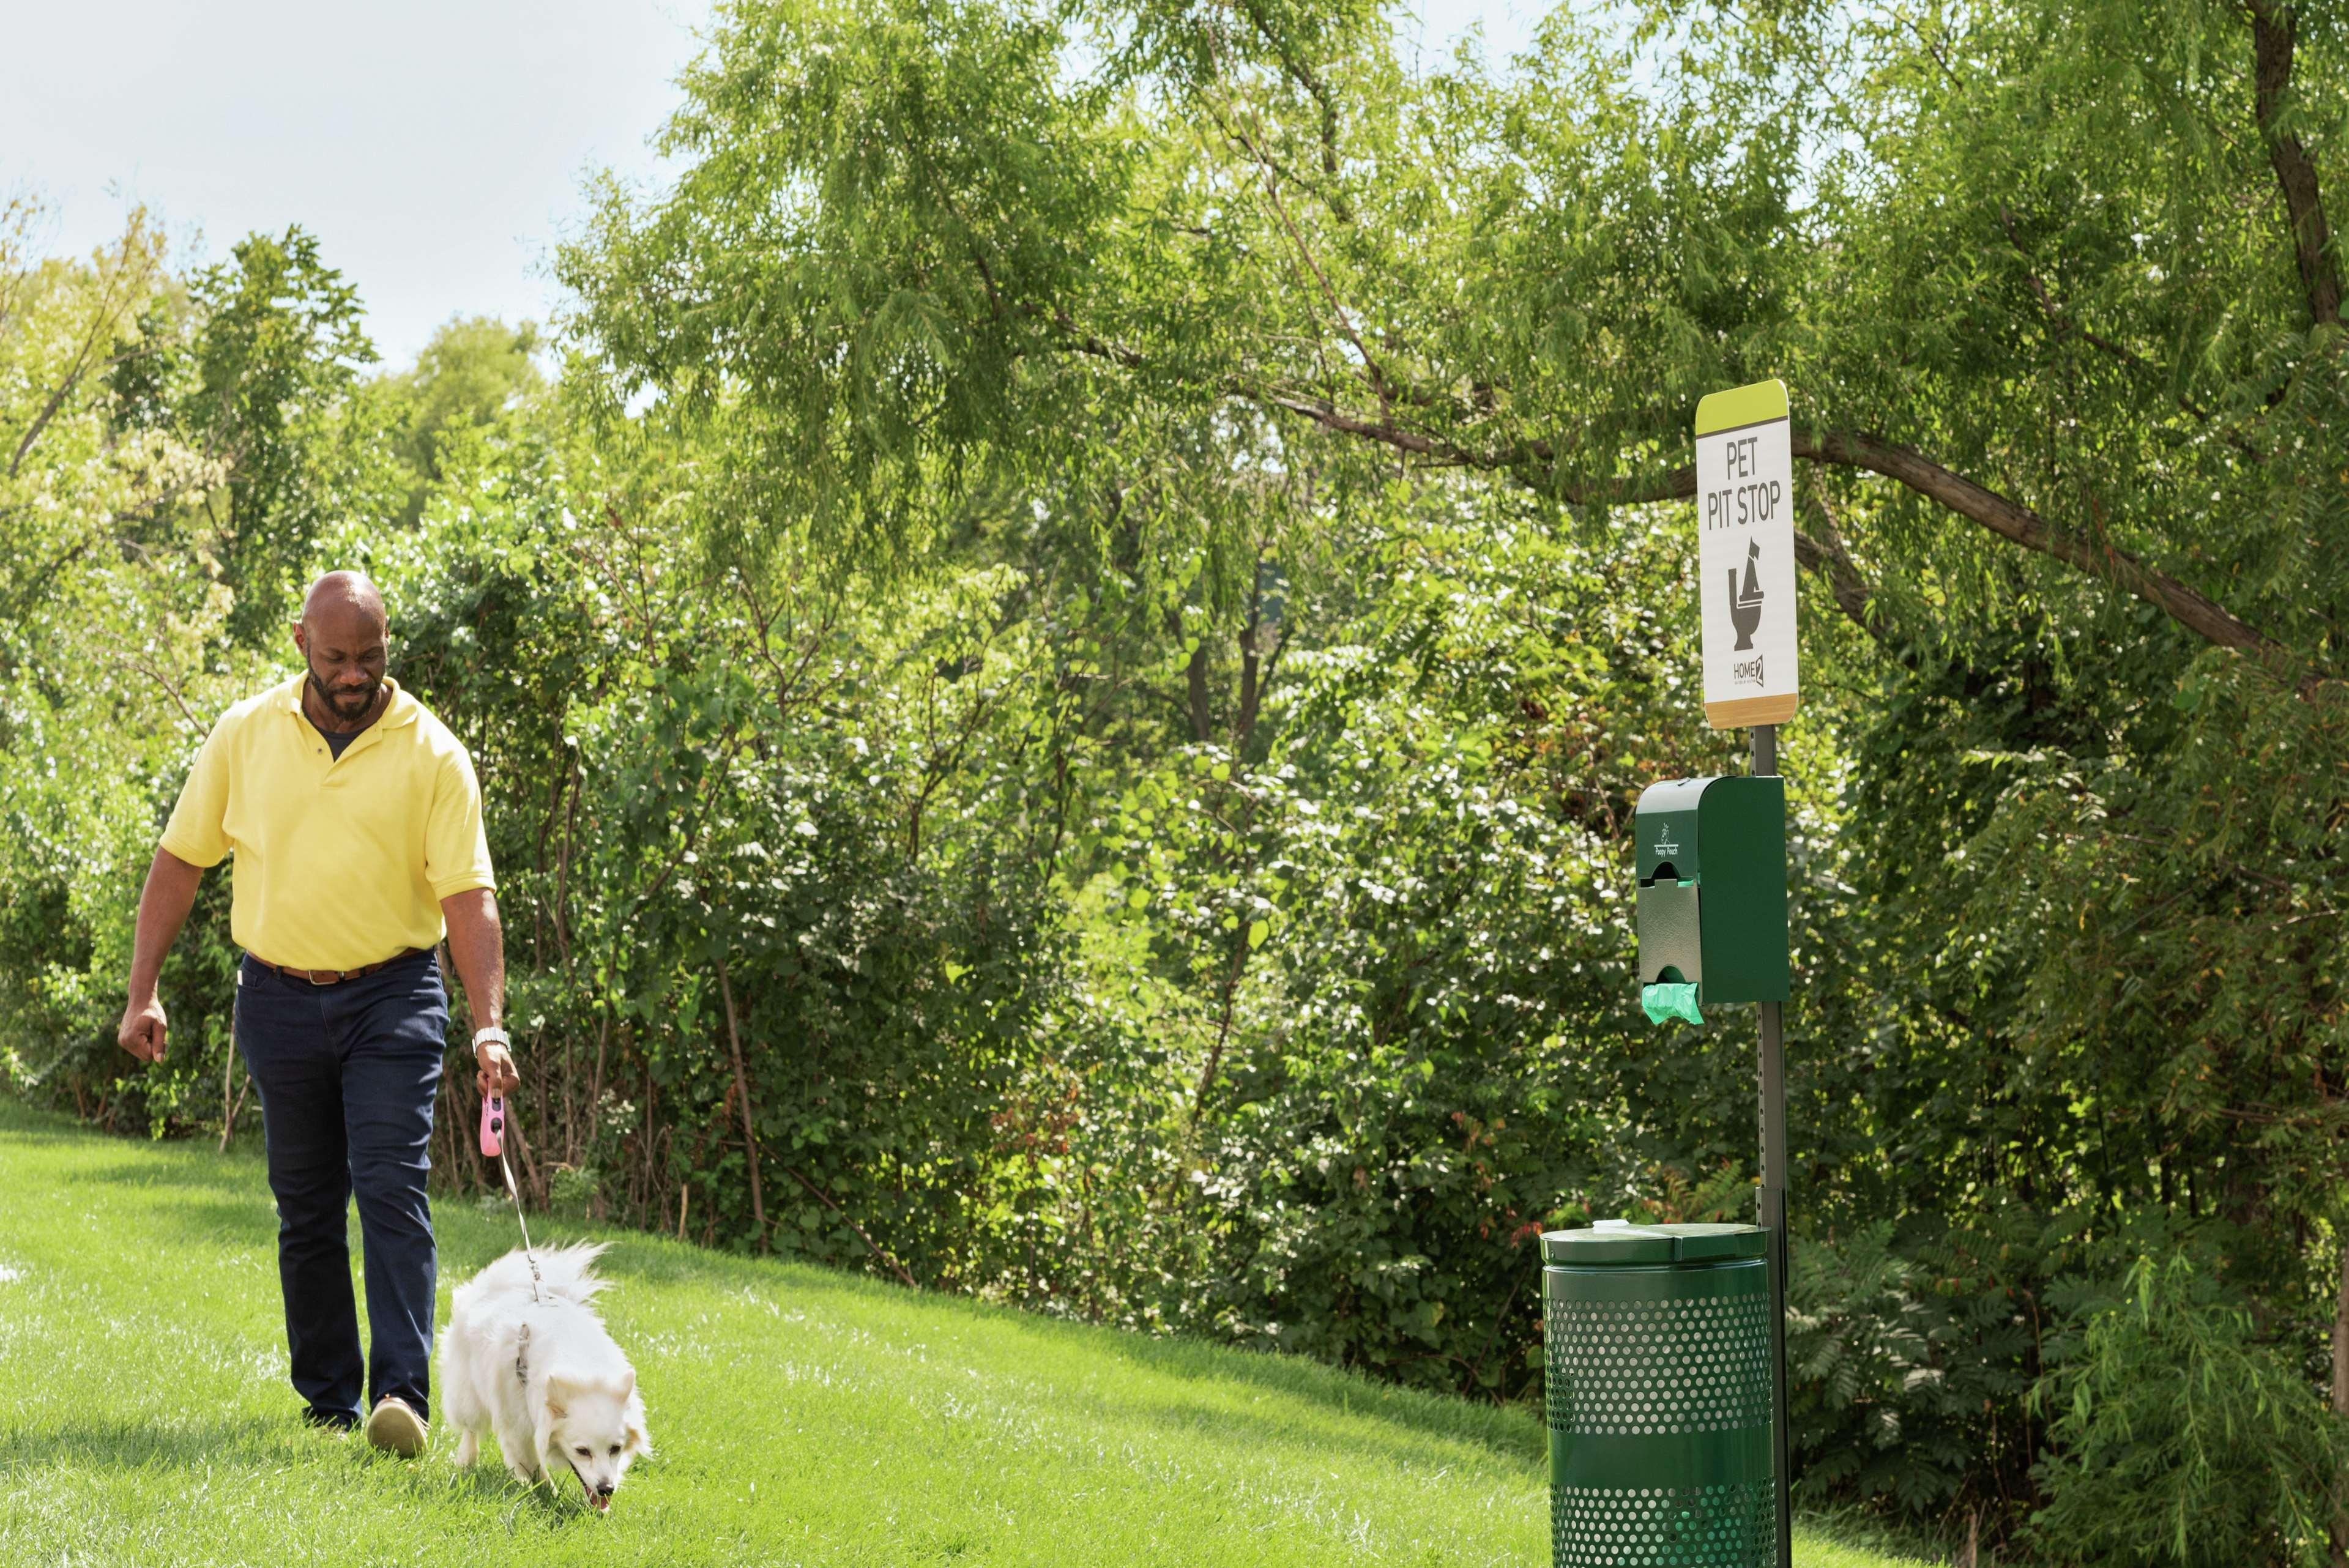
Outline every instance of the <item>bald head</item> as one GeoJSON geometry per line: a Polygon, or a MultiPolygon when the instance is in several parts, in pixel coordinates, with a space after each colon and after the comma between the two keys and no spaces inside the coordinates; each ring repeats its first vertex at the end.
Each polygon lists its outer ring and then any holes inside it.
{"type": "Polygon", "coordinates": [[[339,726],[359,727],[373,717],[388,662],[388,624],[380,592],[363,573],[338,570],[321,576],[309,587],[295,634],[297,647],[303,652],[314,698],[339,726]]]}
{"type": "Polygon", "coordinates": [[[341,609],[371,619],[379,633],[388,626],[382,598],[375,584],[365,573],[354,571],[334,571],[318,577],[308,589],[304,603],[302,620],[305,625],[312,624],[315,617],[341,609]]]}

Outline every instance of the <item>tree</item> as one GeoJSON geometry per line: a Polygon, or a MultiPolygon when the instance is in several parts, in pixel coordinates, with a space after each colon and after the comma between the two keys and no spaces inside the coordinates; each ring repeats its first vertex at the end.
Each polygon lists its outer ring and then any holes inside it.
{"type": "Polygon", "coordinates": [[[398,440],[399,456],[412,475],[402,521],[414,524],[432,487],[445,476],[445,437],[456,426],[488,427],[521,400],[542,392],[546,383],[533,358],[542,343],[536,325],[526,321],[515,327],[485,316],[457,316],[437,328],[411,369],[390,379],[395,395],[404,406],[405,428],[398,440]]]}
{"type": "Polygon", "coordinates": [[[181,417],[189,431],[228,472],[215,514],[222,572],[236,596],[231,628],[238,640],[255,646],[277,641],[299,585],[295,579],[320,531],[355,500],[352,471],[367,466],[375,454],[344,445],[351,431],[336,418],[360,367],[377,357],[360,325],[362,314],[356,290],[323,263],[316,239],[295,225],[279,237],[254,233],[232,248],[232,259],[197,273],[190,287],[201,324],[193,342],[181,417]]]}

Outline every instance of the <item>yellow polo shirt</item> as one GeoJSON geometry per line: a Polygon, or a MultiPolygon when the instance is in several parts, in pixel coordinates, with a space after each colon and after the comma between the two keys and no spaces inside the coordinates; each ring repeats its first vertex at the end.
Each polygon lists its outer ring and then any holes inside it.
{"type": "Polygon", "coordinates": [[[336,757],[301,707],[302,676],[229,707],[204,741],[161,839],[160,848],[193,866],[207,867],[233,853],[232,935],[237,944],[268,961],[291,967],[341,970],[380,962],[408,948],[432,948],[446,934],[440,899],[494,885],[476,776],[463,745],[418,701],[388,677],[386,711],[336,757]]]}

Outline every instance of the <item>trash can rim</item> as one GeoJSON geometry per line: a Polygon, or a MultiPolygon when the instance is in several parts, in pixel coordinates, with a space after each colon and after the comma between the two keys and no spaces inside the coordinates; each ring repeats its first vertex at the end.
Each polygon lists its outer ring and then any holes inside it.
{"type": "Polygon", "coordinates": [[[1739,1223],[1692,1223],[1640,1224],[1617,1221],[1598,1222],[1592,1226],[1544,1233],[1540,1238],[1543,1262],[1580,1266],[1706,1263],[1766,1256],[1768,1232],[1761,1226],[1739,1223]]]}

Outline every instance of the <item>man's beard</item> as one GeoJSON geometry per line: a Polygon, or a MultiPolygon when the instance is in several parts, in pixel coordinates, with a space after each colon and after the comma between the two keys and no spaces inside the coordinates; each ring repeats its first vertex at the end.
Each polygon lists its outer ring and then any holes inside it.
{"type": "Polygon", "coordinates": [[[356,722],[371,711],[380,689],[383,677],[370,677],[363,688],[355,695],[336,696],[321,681],[313,667],[308,670],[308,681],[326,711],[342,722],[356,722]]]}

